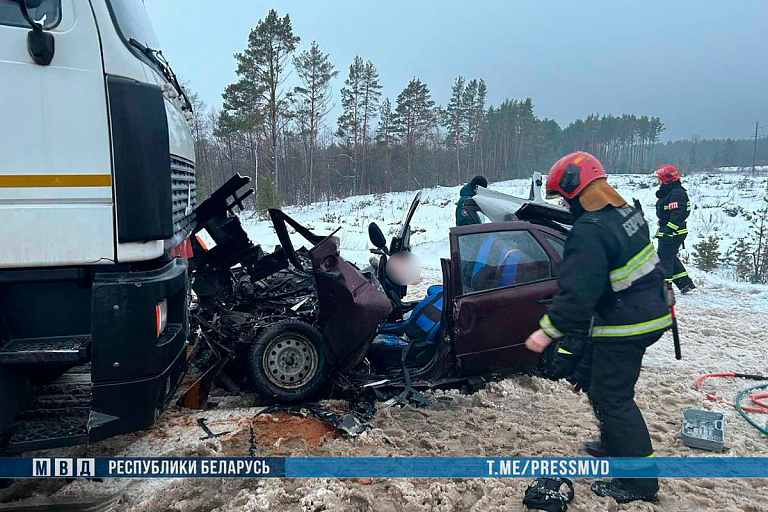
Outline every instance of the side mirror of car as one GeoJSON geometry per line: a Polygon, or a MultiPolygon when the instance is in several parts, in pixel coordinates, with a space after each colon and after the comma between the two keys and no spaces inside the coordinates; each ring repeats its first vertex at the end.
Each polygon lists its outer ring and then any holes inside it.
{"type": "Polygon", "coordinates": [[[370,242],[377,248],[383,251],[386,251],[386,239],[383,233],[379,227],[375,222],[369,224],[368,230],[370,242]]]}

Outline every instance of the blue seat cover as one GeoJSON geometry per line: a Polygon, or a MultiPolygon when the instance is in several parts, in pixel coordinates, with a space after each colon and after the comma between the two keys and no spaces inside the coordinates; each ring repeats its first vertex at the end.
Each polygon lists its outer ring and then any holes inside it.
{"type": "Polygon", "coordinates": [[[443,304],[443,287],[439,285],[434,285],[429,288],[427,292],[427,296],[418,303],[410,313],[410,315],[401,322],[383,325],[379,329],[379,333],[383,334],[404,335],[414,339],[421,339],[429,341],[433,341],[436,337],[440,329],[443,304]]]}

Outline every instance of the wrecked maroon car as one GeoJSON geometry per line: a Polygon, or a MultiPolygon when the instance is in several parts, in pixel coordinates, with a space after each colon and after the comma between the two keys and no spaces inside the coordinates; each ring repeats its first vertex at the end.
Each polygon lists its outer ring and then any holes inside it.
{"type": "Polygon", "coordinates": [[[214,378],[234,392],[239,389],[238,380],[244,381],[268,400],[286,403],[303,401],[319,393],[331,372],[343,372],[360,363],[376,333],[377,327],[390,313],[392,305],[375,279],[366,278],[357,268],[339,255],[339,240],[333,234],[326,236],[315,235],[279,210],[270,210],[269,214],[281,244],[269,255],[251,242],[233,211],[253,190],[238,197],[238,192],[250,179],[236,175],[197,208],[193,246],[195,254],[191,261],[192,285],[196,300],[191,309],[193,358],[198,365],[208,370],[182,400],[186,406],[203,407],[214,378]],[[313,245],[310,249],[294,249],[289,233],[289,226],[313,245]],[[216,245],[207,247],[199,234],[203,230],[216,245]]]}
{"type": "Polygon", "coordinates": [[[369,234],[379,259],[375,263],[378,279],[395,306],[389,322],[379,327],[379,334],[366,354],[367,366],[360,366],[351,372],[348,378],[359,385],[380,389],[398,387],[404,390],[396,399],[411,400],[418,396],[417,389],[450,386],[467,381],[493,379],[507,374],[535,370],[540,363],[540,355],[525,349],[524,342],[528,335],[538,328],[538,322],[558,290],[556,284],[571,216],[564,208],[490,192],[465,204],[486,223],[452,228],[449,235],[450,258],[441,260],[443,282],[429,287],[423,300],[407,303],[402,301],[407,291],[406,287],[394,282],[387,272],[387,259],[399,251],[409,251],[410,222],[420,201],[420,193],[414,200],[398,236],[388,246],[380,229],[375,223],[369,226],[369,234]]]}
{"type": "Polygon", "coordinates": [[[369,226],[374,267],[361,270],[341,257],[335,232],[327,236],[316,235],[278,209],[268,212],[281,245],[269,256],[249,240],[233,211],[249,193],[236,195],[249,179],[236,176],[197,208],[198,233],[204,229],[216,247],[205,247],[200,237],[195,237],[195,256],[191,263],[196,304],[191,316],[194,323],[192,344],[199,368],[208,369],[184,400],[189,406],[202,406],[216,375],[221,385],[235,392],[245,385],[274,403],[296,403],[322,396],[344,396],[369,391],[384,399],[421,402],[419,389],[452,386],[473,379],[488,379],[537,368],[540,355],[527,350],[523,344],[555,295],[569,218],[566,210],[506,196],[480,197],[469,205],[491,222],[454,228],[450,232],[450,259],[442,259],[442,283],[429,287],[421,300],[405,301],[408,283],[396,282],[387,270],[389,260],[410,251],[411,221],[421,199],[418,193],[396,235],[388,243],[376,224],[369,226]],[[295,249],[290,234],[301,235],[312,247],[295,249]]]}

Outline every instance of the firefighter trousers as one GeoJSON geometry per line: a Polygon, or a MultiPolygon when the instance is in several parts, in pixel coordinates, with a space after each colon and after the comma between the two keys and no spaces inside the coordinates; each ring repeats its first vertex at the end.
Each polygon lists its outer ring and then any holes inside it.
{"type": "Polygon", "coordinates": [[[666,280],[671,281],[681,290],[694,284],[688,275],[687,271],[683,264],[678,257],[678,253],[685,239],[684,235],[669,237],[666,236],[659,239],[657,252],[660,260],[663,273],[666,280]]]}
{"type": "MultiPolygon", "coordinates": [[[[611,457],[626,457],[649,458],[649,467],[653,467],[653,448],[645,421],[634,399],[634,388],[640,373],[643,356],[647,347],[659,339],[662,333],[655,333],[642,340],[619,342],[593,342],[592,347],[593,352],[592,371],[589,397],[594,411],[600,425],[602,443],[611,457]]],[[[658,480],[654,478],[621,478],[622,483],[629,489],[642,494],[655,494],[658,490],[658,480]]]]}

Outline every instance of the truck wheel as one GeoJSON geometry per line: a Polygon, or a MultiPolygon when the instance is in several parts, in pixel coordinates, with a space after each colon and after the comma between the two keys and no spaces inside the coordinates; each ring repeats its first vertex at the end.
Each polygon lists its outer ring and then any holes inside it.
{"type": "Polygon", "coordinates": [[[270,327],[257,334],[250,348],[247,368],[251,382],[257,392],[265,398],[278,403],[296,403],[306,401],[314,397],[320,390],[326,379],[326,364],[322,334],[314,327],[304,322],[291,320],[285,320],[270,327]]]}

